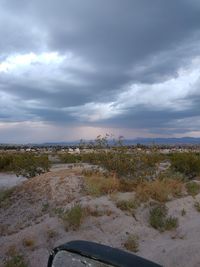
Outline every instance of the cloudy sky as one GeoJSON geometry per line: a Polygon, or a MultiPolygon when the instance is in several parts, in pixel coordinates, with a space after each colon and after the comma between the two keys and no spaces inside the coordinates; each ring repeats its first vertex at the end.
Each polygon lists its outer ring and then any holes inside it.
{"type": "Polygon", "coordinates": [[[76,140],[81,138],[90,139],[100,134],[111,133],[129,138],[142,137],[174,137],[189,136],[200,137],[200,0],[194,0],[55,0],[0,0],[0,142],[24,143],[29,142],[57,141],[76,140]]]}

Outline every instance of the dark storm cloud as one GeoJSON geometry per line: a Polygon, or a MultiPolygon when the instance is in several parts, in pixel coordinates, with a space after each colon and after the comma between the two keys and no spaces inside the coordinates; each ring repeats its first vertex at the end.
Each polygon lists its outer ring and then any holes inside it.
{"type": "MultiPolygon", "coordinates": [[[[0,5],[0,38],[0,61],[7,63],[10,56],[17,54],[39,53],[57,51],[60,57],[65,57],[69,52],[72,56],[70,63],[67,58],[54,69],[40,63],[33,63],[18,74],[18,66],[12,73],[0,71],[0,103],[3,107],[0,111],[0,120],[5,121],[14,121],[30,119],[58,123],[81,124],[108,127],[118,127],[148,129],[155,132],[177,124],[174,133],[180,132],[183,127],[186,132],[195,128],[191,124],[189,128],[183,126],[183,120],[190,118],[194,121],[196,117],[200,116],[198,85],[195,77],[191,84],[191,89],[184,89],[184,82],[179,80],[179,75],[187,77],[187,74],[180,74],[180,70],[184,69],[189,72],[195,72],[196,65],[192,61],[200,55],[200,5],[198,0],[176,0],[172,1],[156,0],[119,0],[100,1],[90,0],[57,0],[32,1],[18,0],[3,0],[0,5]],[[162,98],[162,92],[157,95],[154,89],[159,83],[163,88],[163,93],[168,92],[169,100],[167,105],[162,98]],[[124,98],[122,94],[130,91],[133,85],[139,86],[140,93],[124,98]],[[116,112],[97,107],[100,104],[109,104],[111,102],[116,112]],[[165,86],[165,81],[175,79],[179,81],[173,83],[174,89],[165,86]],[[103,114],[98,120],[88,119],[94,112],[103,114]],[[175,97],[173,91],[180,90],[181,85],[184,91],[175,97]],[[88,104],[91,109],[86,116],[82,116],[88,104]],[[155,95],[157,97],[158,107],[151,98],[155,95]],[[14,105],[11,113],[9,109],[10,104],[14,105]],[[146,88],[150,85],[149,90],[146,94],[146,88]],[[144,98],[143,104],[140,98],[144,98]],[[140,99],[138,104],[136,99],[140,99]],[[37,64],[39,69],[37,73],[37,64]]],[[[198,125],[195,130],[200,130],[198,125]]]]}
{"type": "Polygon", "coordinates": [[[141,106],[136,106],[135,108],[129,109],[122,115],[118,115],[117,117],[105,120],[105,121],[101,120],[102,126],[104,125],[115,127],[119,127],[119,122],[120,120],[120,125],[125,128],[145,128],[152,129],[168,127],[172,126],[174,123],[174,121],[186,118],[190,118],[192,117],[199,116],[199,111],[198,109],[194,110],[194,109],[183,111],[175,111],[167,109],[159,110],[155,110],[145,106],[139,105],[141,106]]]}
{"type": "MultiPolygon", "coordinates": [[[[107,69],[111,68],[120,74],[121,69],[127,70],[149,57],[166,50],[174,49],[190,39],[195,38],[195,34],[199,35],[200,16],[200,11],[198,7],[191,2],[185,1],[154,1],[152,4],[148,1],[136,1],[119,1],[87,1],[88,5],[80,1],[75,1],[78,10],[70,15],[67,10],[71,11],[67,4],[64,12],[60,11],[59,5],[56,7],[62,19],[62,25],[58,24],[54,24],[56,14],[46,14],[46,18],[51,28],[49,36],[49,43],[52,48],[64,51],[69,49],[91,61],[97,65],[107,69]],[[72,24],[72,30],[69,28],[72,24]]],[[[164,74],[170,70],[166,61],[164,74]]],[[[177,59],[171,65],[178,64],[177,59]]],[[[157,74],[159,77],[159,70],[157,74]]]]}

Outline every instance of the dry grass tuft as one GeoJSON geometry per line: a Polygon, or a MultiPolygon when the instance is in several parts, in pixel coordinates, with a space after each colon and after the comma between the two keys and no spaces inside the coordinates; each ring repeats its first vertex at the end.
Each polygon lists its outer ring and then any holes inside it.
{"type": "Polygon", "coordinates": [[[138,207],[139,203],[139,202],[135,200],[137,199],[130,199],[128,200],[120,200],[116,201],[116,204],[117,208],[121,209],[123,211],[132,211],[138,207]]]}
{"type": "Polygon", "coordinates": [[[137,236],[133,234],[132,234],[130,235],[129,235],[127,240],[125,241],[124,246],[127,250],[134,252],[138,252],[139,250],[139,241],[138,243],[139,239],[138,236],[137,236]]]}
{"type": "Polygon", "coordinates": [[[0,208],[8,208],[11,204],[11,199],[12,195],[15,190],[15,188],[10,188],[12,189],[6,189],[0,190],[0,208]]]}
{"type": "Polygon", "coordinates": [[[24,258],[24,257],[18,250],[17,252],[16,246],[13,245],[9,247],[7,253],[6,252],[6,257],[4,265],[4,267],[28,267],[28,265],[24,258]]]}
{"type": "Polygon", "coordinates": [[[135,191],[136,188],[139,181],[136,179],[130,179],[124,178],[122,179],[121,177],[120,182],[119,191],[122,192],[131,192],[135,191]]]}
{"type": "Polygon", "coordinates": [[[186,187],[188,194],[194,196],[200,193],[200,184],[199,184],[195,182],[190,182],[186,184],[186,187]]]}
{"type": "Polygon", "coordinates": [[[119,189],[120,184],[119,181],[114,175],[110,177],[105,177],[104,175],[100,174],[95,174],[97,175],[88,176],[84,178],[85,182],[85,189],[87,193],[87,194],[98,197],[99,196],[113,193],[118,191],[119,189]]]}
{"type": "Polygon", "coordinates": [[[47,234],[47,239],[49,240],[57,237],[58,236],[58,232],[56,230],[48,228],[46,232],[47,234]]]}
{"type": "Polygon", "coordinates": [[[63,223],[66,230],[67,231],[71,229],[75,231],[76,230],[78,230],[82,223],[85,217],[85,211],[83,207],[80,206],[82,205],[76,204],[68,211],[62,216],[63,223]]]}
{"type": "Polygon", "coordinates": [[[35,240],[33,238],[29,237],[28,238],[24,238],[22,242],[24,247],[29,247],[27,248],[33,249],[35,246],[35,240]]]}
{"type": "Polygon", "coordinates": [[[105,215],[108,216],[112,215],[113,213],[113,211],[109,209],[100,209],[97,207],[85,206],[84,209],[86,216],[100,217],[105,215]]]}
{"type": "Polygon", "coordinates": [[[148,201],[149,199],[153,199],[160,202],[164,202],[168,201],[170,197],[176,197],[181,196],[183,189],[183,182],[178,180],[168,179],[164,179],[166,180],[157,180],[149,182],[145,181],[139,184],[136,188],[136,198],[140,199],[142,201],[148,201]]]}

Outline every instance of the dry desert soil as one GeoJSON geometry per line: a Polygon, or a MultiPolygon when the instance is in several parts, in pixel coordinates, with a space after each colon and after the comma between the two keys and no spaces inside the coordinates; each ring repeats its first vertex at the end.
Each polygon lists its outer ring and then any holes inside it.
{"type": "Polygon", "coordinates": [[[129,235],[134,235],[138,237],[138,250],[136,254],[148,259],[156,262],[166,267],[200,267],[200,213],[194,208],[194,201],[200,201],[200,193],[194,197],[187,195],[177,199],[173,199],[166,203],[170,215],[177,217],[179,221],[179,225],[175,230],[160,232],[149,225],[149,203],[142,204],[132,213],[117,208],[115,203],[116,199],[121,200],[128,200],[134,197],[134,192],[119,193],[97,197],[88,195],[84,190],[83,167],[79,166],[68,169],[63,167],[61,168],[55,168],[47,173],[30,179],[17,186],[12,193],[8,201],[0,206],[0,265],[2,267],[9,255],[10,251],[15,250],[22,254],[29,267],[46,267],[50,250],[56,246],[71,240],[88,240],[97,242],[121,249],[127,249],[123,246],[129,235]],[[79,204],[89,210],[97,211],[88,215],[82,222],[79,229],[67,229],[63,223],[61,214],[75,205],[79,204]]]}

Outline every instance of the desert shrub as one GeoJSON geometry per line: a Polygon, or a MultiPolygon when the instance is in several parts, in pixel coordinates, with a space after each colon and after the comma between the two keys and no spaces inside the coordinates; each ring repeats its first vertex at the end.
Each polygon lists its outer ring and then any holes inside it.
{"type": "Polygon", "coordinates": [[[119,191],[122,192],[131,192],[135,190],[138,184],[139,182],[140,184],[141,180],[136,178],[135,179],[125,178],[120,178],[119,181],[119,191]]]}
{"type": "Polygon", "coordinates": [[[8,251],[7,253],[7,257],[4,264],[4,267],[28,267],[28,265],[25,260],[23,255],[19,252],[16,250],[15,246],[11,246],[8,251]]]}
{"type": "Polygon", "coordinates": [[[3,207],[8,207],[11,203],[10,199],[15,189],[13,188],[9,188],[11,189],[4,189],[0,190],[0,208],[3,207]]]}
{"type": "Polygon", "coordinates": [[[106,152],[100,151],[102,152],[91,153],[83,155],[83,162],[87,162],[93,164],[98,165],[104,168],[110,172],[114,172],[115,173],[119,176],[125,175],[126,176],[132,176],[134,173],[134,161],[133,157],[129,155],[124,153],[114,152],[106,152]]]}
{"type": "Polygon", "coordinates": [[[195,202],[194,205],[195,209],[199,212],[200,212],[200,203],[199,202],[195,202]]]}
{"type": "Polygon", "coordinates": [[[62,216],[62,219],[66,230],[72,229],[73,230],[77,230],[80,226],[83,221],[83,220],[85,216],[84,209],[80,206],[82,205],[76,204],[68,211],[62,216]]]}
{"type": "Polygon", "coordinates": [[[29,178],[37,175],[44,172],[48,171],[50,167],[50,163],[47,155],[37,155],[30,153],[21,153],[5,154],[5,153],[0,155],[0,171],[11,171],[17,174],[17,175],[21,175],[26,177],[29,178]]]}
{"type": "Polygon", "coordinates": [[[50,203],[44,203],[42,206],[42,212],[44,212],[44,213],[48,211],[50,207],[49,204],[50,203]]]}
{"type": "Polygon", "coordinates": [[[156,164],[162,160],[162,155],[154,153],[148,155],[144,153],[134,154],[128,154],[124,148],[119,150],[111,151],[108,152],[104,151],[99,151],[82,155],[82,162],[87,162],[93,164],[98,165],[110,172],[117,174],[118,177],[123,178],[132,178],[130,179],[141,177],[145,177],[150,175],[154,173],[156,168],[156,164]]]}
{"type": "Polygon", "coordinates": [[[56,230],[52,229],[47,229],[46,234],[47,232],[47,239],[49,240],[54,238],[58,236],[58,232],[56,230]]]}
{"type": "Polygon", "coordinates": [[[166,230],[170,230],[178,227],[178,219],[174,217],[170,216],[171,217],[167,217],[168,211],[167,207],[164,205],[156,205],[158,206],[154,207],[150,210],[149,221],[150,225],[154,228],[162,232],[166,230]]]}
{"type": "Polygon", "coordinates": [[[178,224],[178,218],[170,216],[170,217],[167,218],[165,224],[165,230],[169,230],[167,231],[172,230],[176,228],[177,228],[178,224]]]}
{"type": "Polygon", "coordinates": [[[60,218],[62,218],[65,213],[63,208],[61,207],[57,207],[52,209],[52,213],[50,213],[54,216],[55,215],[59,217],[60,218]]]}
{"type": "Polygon", "coordinates": [[[73,154],[68,153],[60,155],[59,156],[59,157],[62,163],[78,163],[82,161],[82,159],[81,155],[77,154],[73,154]]]}
{"type": "Polygon", "coordinates": [[[113,213],[111,210],[107,209],[100,209],[97,207],[85,206],[84,208],[84,212],[86,216],[89,216],[98,217],[106,215],[109,216],[113,213]]]}
{"type": "Polygon", "coordinates": [[[6,153],[0,155],[0,170],[1,172],[6,171],[12,171],[13,160],[13,156],[9,154],[4,154],[6,153]]]}
{"type": "Polygon", "coordinates": [[[85,185],[85,189],[88,194],[94,196],[99,196],[112,193],[118,191],[119,187],[119,181],[115,176],[109,177],[105,177],[104,175],[100,174],[96,175],[87,177],[84,177],[85,185]]]}
{"type": "Polygon", "coordinates": [[[200,157],[198,154],[192,153],[176,153],[171,156],[171,168],[176,171],[182,173],[188,177],[188,178],[192,178],[199,175],[200,173],[200,157]]]}
{"type": "Polygon", "coordinates": [[[37,175],[45,172],[49,170],[50,164],[49,160],[47,155],[37,155],[26,153],[28,154],[17,155],[14,157],[13,166],[14,164],[13,169],[16,174],[24,176],[28,178],[33,177],[37,175]]]}
{"type": "Polygon", "coordinates": [[[131,236],[130,234],[124,244],[124,247],[128,250],[134,252],[138,252],[139,250],[139,240],[138,236],[131,234],[131,236]]]}
{"type": "Polygon", "coordinates": [[[130,199],[128,200],[118,200],[116,203],[117,208],[121,209],[123,211],[131,211],[137,208],[138,206],[138,202],[134,199],[130,199]]]}
{"type": "Polygon", "coordinates": [[[165,226],[165,219],[167,214],[167,210],[166,206],[163,205],[161,206],[162,205],[155,207],[150,210],[150,215],[149,220],[150,224],[152,227],[161,231],[163,231],[163,230],[165,226]]]}
{"type": "Polygon", "coordinates": [[[27,247],[33,249],[35,246],[35,240],[33,238],[29,237],[25,238],[24,238],[22,242],[24,247],[27,247]]]}
{"type": "Polygon", "coordinates": [[[185,216],[186,214],[186,210],[183,208],[181,211],[181,216],[185,216]]]}
{"type": "Polygon", "coordinates": [[[198,195],[196,194],[200,193],[200,184],[199,184],[195,182],[190,182],[186,184],[186,188],[188,193],[189,194],[193,196],[198,195]]]}
{"type": "Polygon", "coordinates": [[[148,201],[149,199],[153,199],[158,201],[160,202],[164,202],[168,200],[170,196],[176,197],[181,195],[183,189],[183,185],[182,181],[170,179],[168,179],[162,180],[158,179],[154,181],[145,181],[137,185],[136,190],[136,197],[142,201],[148,201]]]}
{"type": "Polygon", "coordinates": [[[188,180],[187,178],[183,173],[177,172],[171,169],[167,169],[167,170],[161,173],[159,173],[159,176],[158,174],[157,179],[162,180],[167,180],[169,179],[176,180],[184,182],[187,182],[188,180]]]}

